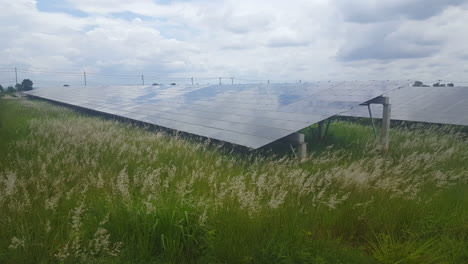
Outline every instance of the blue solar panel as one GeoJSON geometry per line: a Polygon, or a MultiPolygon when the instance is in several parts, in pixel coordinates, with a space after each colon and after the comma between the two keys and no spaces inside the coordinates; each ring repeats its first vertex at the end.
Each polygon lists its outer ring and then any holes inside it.
{"type": "Polygon", "coordinates": [[[258,148],[295,132],[305,127],[346,111],[362,103],[394,89],[407,86],[408,81],[355,81],[353,82],[321,82],[293,84],[214,85],[206,86],[111,86],[89,87],[48,87],[28,92],[29,95],[91,109],[190,133],[253,148],[258,148]]]}
{"type": "MultiPolygon", "coordinates": [[[[406,87],[408,88],[393,90],[388,93],[392,107],[391,119],[395,120],[412,121],[459,125],[468,125],[468,87],[406,87]]],[[[360,106],[342,114],[343,116],[362,117],[369,117],[367,106],[360,106]]],[[[382,105],[371,105],[373,117],[382,118],[382,105]]]]}

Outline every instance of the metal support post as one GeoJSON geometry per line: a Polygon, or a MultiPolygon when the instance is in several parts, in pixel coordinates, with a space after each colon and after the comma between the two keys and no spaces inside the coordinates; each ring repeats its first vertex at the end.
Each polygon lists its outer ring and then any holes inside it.
{"type": "Polygon", "coordinates": [[[389,97],[383,97],[385,98],[385,102],[383,103],[382,128],[381,137],[382,147],[383,151],[388,151],[389,147],[389,136],[390,130],[391,110],[391,105],[389,102],[389,97]]]}
{"type": "Polygon", "coordinates": [[[328,133],[331,121],[331,119],[329,119],[328,118],[326,127],[323,137],[324,141],[325,140],[328,133]]]}
{"type": "Polygon", "coordinates": [[[304,134],[298,133],[294,133],[287,136],[285,137],[281,140],[287,142],[292,143],[297,146],[297,150],[298,150],[297,156],[300,160],[304,160],[306,158],[307,154],[307,146],[306,148],[307,143],[305,142],[305,138],[304,134]]]}
{"type": "Polygon", "coordinates": [[[374,121],[372,114],[372,113],[371,109],[370,104],[367,104],[369,114],[371,121],[372,126],[375,139],[377,136],[377,134],[374,121]]]}
{"type": "Polygon", "coordinates": [[[318,136],[317,136],[319,141],[321,141],[323,138],[323,133],[324,121],[320,121],[319,123],[318,121],[318,136]]]}
{"type": "MultiPolygon", "coordinates": [[[[380,96],[360,105],[379,104],[383,105],[382,122],[381,139],[382,149],[385,153],[389,148],[389,142],[390,138],[389,134],[390,132],[391,110],[390,98],[386,96],[380,96]]],[[[372,119],[372,114],[369,106],[369,112],[371,119],[372,119]]],[[[372,120],[372,124],[374,125],[373,120],[372,120]]]]}
{"type": "MultiPolygon", "coordinates": [[[[307,149],[306,145],[307,145],[302,139],[302,142],[298,143],[298,157],[300,160],[304,160],[306,158],[307,154],[307,149]]],[[[302,135],[303,137],[303,134],[299,134],[302,135]]]]}

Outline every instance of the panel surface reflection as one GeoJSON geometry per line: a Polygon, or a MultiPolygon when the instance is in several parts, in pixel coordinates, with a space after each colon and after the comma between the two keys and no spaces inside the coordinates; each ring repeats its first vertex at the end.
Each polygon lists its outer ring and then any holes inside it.
{"type": "Polygon", "coordinates": [[[320,121],[347,111],[362,103],[392,90],[408,86],[408,81],[354,81],[352,82],[322,82],[287,84],[253,84],[194,86],[190,85],[160,86],[128,86],[46,87],[28,92],[29,95],[116,115],[165,127],[253,148],[258,148],[320,121]]]}
{"type": "MultiPolygon", "coordinates": [[[[388,93],[392,107],[391,114],[391,119],[395,120],[412,121],[446,124],[461,125],[468,125],[468,87],[406,87],[408,88],[393,90],[388,93]]],[[[362,117],[369,117],[367,106],[358,106],[342,114],[343,116],[362,117]]],[[[371,105],[373,117],[382,118],[382,105],[371,105]]]]}

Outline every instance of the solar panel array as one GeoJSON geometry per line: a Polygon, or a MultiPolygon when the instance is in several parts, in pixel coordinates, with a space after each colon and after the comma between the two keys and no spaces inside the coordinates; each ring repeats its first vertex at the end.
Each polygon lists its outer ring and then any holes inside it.
{"type": "Polygon", "coordinates": [[[42,88],[28,92],[29,95],[103,112],[193,134],[249,147],[255,149],[284,137],[310,125],[344,112],[364,102],[379,96],[393,89],[408,86],[408,81],[369,81],[355,82],[325,82],[293,84],[275,84],[190,86],[112,86],[90,87],[52,87],[42,88]]]}
{"type": "MultiPolygon", "coordinates": [[[[468,125],[468,87],[406,87],[408,88],[395,90],[388,93],[392,107],[391,119],[395,120],[412,121],[446,124],[461,125],[468,125]]],[[[342,114],[343,116],[362,117],[369,117],[368,109],[364,105],[353,109],[348,112],[342,114]]],[[[371,105],[373,117],[382,118],[382,105],[371,105]]]]}

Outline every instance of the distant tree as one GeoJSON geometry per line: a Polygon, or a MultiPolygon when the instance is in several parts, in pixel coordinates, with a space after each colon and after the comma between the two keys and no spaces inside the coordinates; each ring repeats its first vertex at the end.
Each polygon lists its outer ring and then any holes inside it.
{"type": "Polygon", "coordinates": [[[160,84],[156,83],[153,83],[152,86],[158,86],[160,84]]]}
{"type": "Polygon", "coordinates": [[[419,81],[415,81],[413,85],[415,87],[422,87],[423,86],[423,82],[419,81]]]}
{"type": "Polygon", "coordinates": [[[4,91],[4,89],[2,85],[0,85],[0,93],[3,93],[4,91]]]}
{"type": "Polygon", "coordinates": [[[69,85],[68,84],[64,84],[63,87],[69,87],[69,85]]]}
{"type": "Polygon", "coordinates": [[[15,86],[15,91],[21,91],[22,85],[19,83],[18,82],[15,86]]]}
{"type": "Polygon", "coordinates": [[[176,83],[171,83],[171,85],[176,85],[176,83]]]}
{"type": "Polygon", "coordinates": [[[8,86],[7,89],[8,94],[9,93],[13,93],[17,91],[16,90],[13,86],[8,86]]]}
{"type": "Polygon", "coordinates": [[[33,82],[29,79],[24,79],[22,82],[21,87],[23,91],[29,91],[33,89],[33,82]]]}
{"type": "Polygon", "coordinates": [[[447,86],[450,87],[454,87],[454,84],[452,83],[448,83],[447,86]]]}

